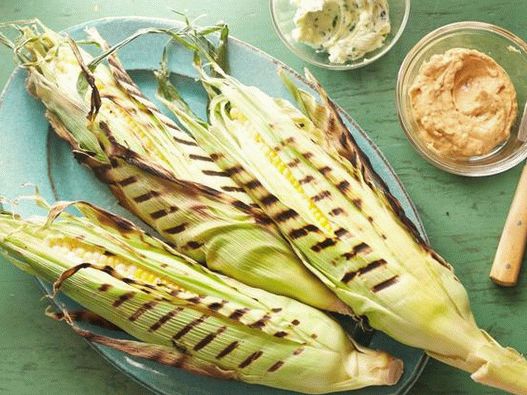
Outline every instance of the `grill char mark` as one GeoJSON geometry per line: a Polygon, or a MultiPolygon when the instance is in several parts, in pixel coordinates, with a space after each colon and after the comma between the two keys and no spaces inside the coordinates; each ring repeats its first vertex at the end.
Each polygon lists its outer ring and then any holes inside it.
{"type": "Polygon", "coordinates": [[[128,186],[138,181],[138,178],[135,176],[131,176],[119,181],[116,182],[119,186],[124,187],[128,186]]]}
{"type": "Polygon", "coordinates": [[[178,332],[174,335],[172,339],[174,340],[178,340],[189,332],[195,327],[205,321],[207,317],[206,315],[203,315],[198,318],[194,320],[184,327],[178,332]]]}
{"type": "Polygon", "coordinates": [[[327,198],[331,197],[331,193],[330,192],[326,190],[319,193],[312,198],[314,202],[317,202],[327,198]]]}
{"type": "Polygon", "coordinates": [[[196,304],[201,302],[202,298],[199,296],[196,296],[192,297],[188,299],[187,300],[191,303],[192,303],[196,304]]]}
{"type": "Polygon", "coordinates": [[[251,364],[263,355],[263,352],[261,351],[257,351],[252,354],[248,356],[245,360],[240,363],[238,367],[241,369],[248,367],[251,364]]]}
{"type": "Polygon", "coordinates": [[[270,367],[267,371],[270,372],[274,372],[278,370],[284,363],[283,361],[278,361],[270,367]]]}
{"type": "Polygon", "coordinates": [[[333,216],[337,216],[345,212],[344,211],[342,208],[338,207],[333,209],[328,213],[333,216]]]}
{"type": "Polygon", "coordinates": [[[319,169],[318,169],[320,173],[324,176],[325,176],[330,172],[333,170],[329,167],[327,166],[325,166],[323,167],[319,169]]]}
{"type": "Polygon", "coordinates": [[[296,356],[300,354],[305,350],[304,347],[301,347],[297,349],[293,352],[294,353],[292,354],[296,356]]]}
{"type": "Polygon", "coordinates": [[[221,189],[226,192],[236,192],[243,193],[245,190],[243,188],[234,186],[222,186],[221,189]]]}
{"type": "Polygon", "coordinates": [[[182,232],[185,231],[187,224],[188,223],[182,223],[182,224],[169,228],[163,230],[163,232],[170,234],[177,234],[182,232]]]}
{"type": "Polygon", "coordinates": [[[351,252],[347,252],[343,254],[343,257],[348,260],[350,260],[356,256],[356,255],[369,253],[372,249],[365,243],[360,243],[354,247],[353,248],[351,252]]]}
{"type": "Polygon", "coordinates": [[[161,209],[157,211],[150,213],[150,217],[153,219],[159,219],[167,215],[177,211],[179,210],[179,208],[175,206],[171,206],[167,209],[161,209]]]}
{"type": "Polygon", "coordinates": [[[287,167],[293,168],[299,165],[301,161],[300,160],[299,158],[296,158],[294,159],[286,165],[289,166],[287,167]]]}
{"type": "Polygon", "coordinates": [[[133,322],[134,321],[135,321],[141,316],[149,310],[155,307],[158,303],[157,301],[152,301],[144,304],[129,317],[129,320],[133,322]]]}
{"type": "Polygon", "coordinates": [[[396,275],[374,286],[372,289],[373,292],[376,293],[385,289],[393,285],[398,282],[399,277],[396,275]]]}
{"type": "Polygon", "coordinates": [[[319,230],[316,226],[312,224],[309,224],[301,228],[292,230],[289,234],[289,237],[293,239],[297,239],[306,236],[311,232],[317,233],[319,230]]]}
{"type": "Polygon", "coordinates": [[[228,173],[223,171],[209,170],[202,170],[202,172],[204,175],[222,177],[229,177],[228,173]]]}
{"type": "Polygon", "coordinates": [[[284,222],[288,220],[298,216],[299,215],[295,210],[291,209],[286,209],[286,210],[279,213],[274,216],[274,220],[277,222],[284,222]]]}
{"type": "Polygon", "coordinates": [[[135,296],[135,292],[129,292],[120,296],[117,300],[112,303],[113,307],[118,307],[120,306],[127,301],[131,299],[135,296]]]}
{"type": "Polygon", "coordinates": [[[307,184],[312,182],[313,180],[314,182],[314,177],[313,177],[310,175],[309,175],[305,177],[298,182],[301,184],[307,184]]]}
{"type": "MultiPolygon", "coordinates": [[[[250,210],[250,207],[252,206],[249,206],[245,203],[240,200],[234,200],[231,202],[232,206],[233,206],[241,210],[250,210]]],[[[256,206],[257,208],[257,205],[256,206]]]]}
{"type": "Polygon", "coordinates": [[[229,318],[234,320],[238,320],[250,310],[247,308],[243,308],[241,309],[237,309],[232,313],[229,316],[229,318]]]}
{"type": "Polygon", "coordinates": [[[350,271],[352,272],[348,272],[342,277],[341,282],[345,283],[346,284],[348,283],[356,276],[357,272],[355,271],[350,271]]]}
{"type": "Polygon", "coordinates": [[[184,247],[184,248],[194,250],[199,248],[203,246],[204,244],[200,242],[190,240],[184,247]]]}
{"type": "Polygon", "coordinates": [[[244,187],[250,190],[252,190],[262,186],[261,182],[259,180],[255,179],[249,181],[244,184],[244,187]]]}
{"type": "Polygon", "coordinates": [[[221,309],[227,302],[225,301],[221,301],[223,302],[214,302],[208,305],[208,308],[212,310],[213,311],[217,311],[221,309]]]}
{"type": "Polygon", "coordinates": [[[350,187],[350,183],[348,181],[344,180],[345,181],[342,181],[337,184],[337,188],[342,192],[346,192],[349,188],[350,187]]]}
{"type": "Polygon", "coordinates": [[[105,292],[107,291],[112,287],[111,284],[103,284],[97,289],[101,292],[105,292]]]}
{"type": "Polygon", "coordinates": [[[271,318],[269,314],[266,314],[260,319],[256,321],[249,325],[248,325],[250,328],[261,329],[266,325],[267,321],[271,318]]]}
{"type": "Polygon", "coordinates": [[[283,141],[283,146],[287,146],[295,142],[295,138],[291,136],[289,137],[284,140],[283,141]]]}
{"type": "Polygon", "coordinates": [[[208,156],[192,154],[190,154],[189,157],[191,160],[195,160],[209,162],[214,162],[212,158],[208,156]]]}
{"type": "Polygon", "coordinates": [[[239,342],[237,341],[235,341],[231,343],[224,349],[219,353],[216,355],[216,359],[221,359],[232,352],[233,351],[239,346],[239,342]]]}
{"type": "Polygon", "coordinates": [[[311,249],[312,250],[315,252],[319,252],[336,244],[336,242],[335,240],[330,238],[327,238],[322,241],[312,246],[311,249]]]}
{"type": "Polygon", "coordinates": [[[160,194],[160,192],[152,190],[153,191],[150,191],[141,195],[137,196],[133,198],[136,203],[143,203],[151,199],[159,196],[160,194]]]}
{"type": "Polygon", "coordinates": [[[353,199],[352,202],[356,207],[356,208],[360,210],[362,207],[362,200],[357,198],[358,199],[353,199]]]}
{"type": "Polygon", "coordinates": [[[357,276],[359,276],[372,271],[387,264],[387,263],[384,259],[380,259],[369,263],[369,264],[364,267],[357,270],[348,272],[342,277],[341,281],[346,284],[357,276]]]}
{"type": "Polygon", "coordinates": [[[365,267],[360,269],[359,271],[359,275],[363,275],[364,274],[372,271],[378,268],[387,264],[387,262],[383,259],[378,259],[380,260],[376,260],[370,263],[365,267]]]}
{"type": "Polygon", "coordinates": [[[157,330],[167,322],[171,319],[175,317],[178,313],[182,311],[184,309],[181,307],[177,307],[177,308],[169,312],[163,316],[149,328],[149,332],[152,332],[157,330]]]}
{"type": "Polygon", "coordinates": [[[261,203],[265,206],[269,206],[278,202],[279,201],[277,197],[272,194],[268,194],[260,199],[261,203]]]}
{"type": "Polygon", "coordinates": [[[160,210],[150,213],[150,217],[153,219],[158,219],[163,217],[167,215],[168,214],[166,210],[164,209],[160,209],[160,210]]]}
{"type": "Polygon", "coordinates": [[[350,234],[347,230],[343,228],[339,228],[334,232],[337,237],[340,238],[341,238],[350,234]]]}
{"type": "Polygon", "coordinates": [[[230,168],[229,168],[225,170],[226,174],[230,177],[234,176],[244,171],[243,167],[239,166],[235,166],[230,168]]]}
{"type": "Polygon", "coordinates": [[[216,332],[212,333],[210,333],[206,336],[193,347],[194,351],[198,351],[206,346],[210,343],[218,336],[226,330],[228,328],[225,326],[219,328],[216,332]]]}

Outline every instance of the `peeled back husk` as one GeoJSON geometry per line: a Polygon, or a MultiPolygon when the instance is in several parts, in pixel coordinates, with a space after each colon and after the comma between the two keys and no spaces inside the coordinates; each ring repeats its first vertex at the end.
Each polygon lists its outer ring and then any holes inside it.
{"type": "Polygon", "coordinates": [[[475,381],[519,394],[527,394],[527,362],[517,351],[501,346],[476,325],[470,308],[467,294],[451,268],[421,237],[396,200],[373,170],[342,122],[333,103],[312,76],[308,76],[323,100],[320,104],[308,93],[300,90],[290,81],[286,82],[303,112],[283,99],[272,98],[257,88],[244,85],[216,67],[216,76],[209,76],[201,69],[201,78],[211,96],[209,111],[209,125],[197,120],[176,103],[170,107],[199,143],[210,155],[218,158],[217,163],[237,181],[274,222],[303,258],[303,262],[359,316],[365,318],[373,328],[381,330],[404,344],[424,349],[431,356],[448,364],[470,372],[475,381]]]}
{"type": "MultiPolygon", "coordinates": [[[[23,35],[19,38],[20,52],[24,54],[24,65],[28,72],[27,89],[45,105],[47,117],[59,136],[69,143],[78,160],[91,168],[100,180],[108,184],[121,204],[159,232],[174,248],[211,268],[251,285],[294,298],[318,308],[349,314],[349,309],[311,273],[303,265],[273,224],[244,191],[232,181],[196,143],[189,135],[179,129],[175,123],[158,111],[154,104],[145,98],[126,72],[114,54],[108,58],[108,65],[100,63],[91,73],[85,65],[94,59],[70,40],[44,27],[26,26],[21,28],[23,35]],[[90,80],[94,87],[87,86],[86,79],[90,80]]],[[[89,30],[90,39],[106,49],[106,44],[95,30],[89,30]]]]}
{"type": "Polygon", "coordinates": [[[76,327],[77,332],[92,340],[130,353],[189,370],[195,373],[309,393],[322,393],[349,390],[366,386],[395,384],[402,372],[402,362],[383,353],[370,350],[354,344],[338,324],[320,311],[291,299],[248,286],[210,271],[135,227],[131,222],[84,202],[61,202],[50,208],[48,217],[33,217],[27,220],[6,212],[0,214],[0,250],[15,265],[28,273],[53,283],[55,292],[61,291],[101,318],[117,326],[140,341],[126,341],[104,337],[76,327]],[[70,206],[75,206],[83,215],[78,217],[63,211],[70,206]]]}

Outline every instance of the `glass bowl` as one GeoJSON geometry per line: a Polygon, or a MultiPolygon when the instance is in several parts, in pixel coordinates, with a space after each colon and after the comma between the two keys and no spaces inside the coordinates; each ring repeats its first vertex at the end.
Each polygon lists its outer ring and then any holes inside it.
{"type": "Polygon", "coordinates": [[[453,174],[476,177],[496,174],[508,170],[527,157],[527,143],[518,140],[518,132],[527,97],[527,43],[507,30],[487,23],[467,21],[446,25],[430,33],[420,40],[407,55],[399,70],[396,93],[398,115],[403,129],[409,140],[418,152],[428,161],[437,167],[453,174]],[[511,130],[510,136],[507,141],[490,153],[480,157],[471,157],[464,159],[456,159],[440,155],[428,148],[418,135],[418,126],[413,116],[409,94],[410,89],[423,63],[429,60],[432,55],[441,54],[450,49],[459,47],[478,50],[492,57],[508,73],[517,92],[518,114],[511,130]]]}
{"type": "Polygon", "coordinates": [[[270,7],[273,24],[278,35],[287,47],[296,55],[307,62],[320,67],[335,70],[347,70],[354,69],[365,66],[377,60],[389,51],[396,43],[402,34],[406,26],[410,11],[410,0],[388,0],[391,25],[391,32],[386,38],[383,45],[379,48],[367,54],[362,58],[342,64],[338,64],[330,63],[326,52],[319,51],[305,44],[295,41],[292,36],[292,32],[295,27],[293,18],[297,8],[292,4],[290,0],[270,0],[270,7]]]}

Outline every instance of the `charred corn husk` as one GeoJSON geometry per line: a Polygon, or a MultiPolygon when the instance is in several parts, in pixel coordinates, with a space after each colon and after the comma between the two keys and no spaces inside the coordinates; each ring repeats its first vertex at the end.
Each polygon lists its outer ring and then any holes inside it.
{"type": "Polygon", "coordinates": [[[290,81],[286,82],[303,112],[285,100],[272,98],[257,88],[246,86],[216,67],[216,76],[210,76],[201,69],[201,78],[211,96],[208,125],[198,121],[176,101],[167,103],[200,144],[260,205],[302,257],[306,265],[352,309],[356,316],[366,318],[372,327],[383,331],[402,343],[423,349],[434,358],[471,373],[475,381],[519,394],[527,394],[527,361],[513,349],[502,347],[486,333],[477,327],[470,309],[467,293],[447,263],[425,243],[404,213],[400,205],[375,173],[340,119],[335,107],[315,80],[307,75],[320,94],[321,102],[317,102],[309,93],[299,90],[290,81]]]}
{"type": "MultiPolygon", "coordinates": [[[[93,58],[68,39],[43,27],[29,25],[20,28],[23,34],[14,45],[22,64],[28,71],[27,85],[30,92],[45,104],[47,117],[59,136],[69,142],[78,160],[90,167],[101,180],[108,184],[120,203],[155,229],[176,249],[211,268],[251,285],[294,298],[322,309],[348,313],[348,308],[302,265],[272,223],[250,198],[213,160],[189,135],[179,129],[175,123],[161,113],[142,94],[114,55],[108,57],[108,65],[100,63],[91,73],[86,66],[93,58]],[[84,76],[95,88],[90,88],[80,76],[84,76]]],[[[95,30],[89,30],[90,39],[106,50],[106,44],[95,30]]]]}
{"type": "MultiPolygon", "coordinates": [[[[247,286],[234,280],[212,272],[138,229],[130,222],[84,202],[61,202],[50,208],[48,217],[21,218],[10,213],[0,213],[0,251],[19,268],[54,284],[54,290],[63,292],[89,310],[145,343],[134,343],[135,355],[143,351],[155,360],[184,368],[197,373],[238,380],[308,393],[321,393],[341,391],[372,385],[394,384],[400,378],[402,363],[386,354],[355,345],[337,323],[320,311],[292,299],[247,286]],[[79,217],[63,211],[72,204],[83,214],[79,217]]],[[[112,346],[112,340],[102,338],[103,343],[112,346]]],[[[94,334],[91,339],[97,341],[101,339],[94,334]]]]}

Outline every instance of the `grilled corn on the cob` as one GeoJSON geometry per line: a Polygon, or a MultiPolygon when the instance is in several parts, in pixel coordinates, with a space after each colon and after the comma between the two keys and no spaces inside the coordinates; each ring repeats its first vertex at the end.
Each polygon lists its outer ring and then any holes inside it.
{"type": "MultiPolygon", "coordinates": [[[[211,268],[251,285],[294,298],[322,309],[349,313],[349,309],[308,270],[303,265],[271,222],[252,201],[193,139],[145,98],[114,55],[108,57],[108,65],[101,63],[90,73],[84,64],[94,59],[67,38],[35,23],[20,28],[22,35],[13,46],[28,74],[28,90],[46,106],[46,115],[59,136],[69,142],[77,158],[92,169],[100,179],[108,184],[121,204],[154,228],[176,249],[211,268]],[[78,81],[83,68],[94,88],[83,87],[78,81]]],[[[106,49],[107,45],[95,30],[90,30],[90,39],[106,49]]]]}
{"type": "Polygon", "coordinates": [[[121,349],[201,374],[238,380],[308,393],[321,393],[341,391],[372,385],[394,384],[401,375],[402,362],[385,354],[355,345],[337,323],[320,311],[291,299],[248,286],[210,271],[175,251],[169,246],[141,231],[128,221],[87,203],[58,203],[50,209],[48,218],[42,217],[23,219],[10,213],[0,213],[0,249],[16,266],[29,273],[54,283],[55,291],[61,290],[92,312],[121,328],[146,344],[134,342],[132,347],[122,347],[129,343],[93,335],[88,337],[110,346],[121,345],[121,349]],[[68,215],[64,209],[73,204],[83,216],[68,215]]]}
{"type": "Polygon", "coordinates": [[[519,394],[527,394],[527,361],[515,350],[502,347],[486,333],[478,328],[473,317],[466,292],[449,265],[423,241],[395,199],[377,176],[340,119],[335,107],[318,83],[308,74],[309,78],[323,100],[319,104],[311,95],[296,88],[291,82],[286,81],[304,113],[285,100],[272,98],[257,88],[245,86],[213,64],[217,76],[208,75],[201,67],[201,79],[210,94],[209,125],[197,120],[177,101],[166,100],[168,105],[201,145],[226,172],[230,174],[273,220],[310,269],[352,308],[356,316],[366,318],[372,327],[383,331],[402,343],[423,349],[434,358],[469,372],[475,381],[519,394]]]}

